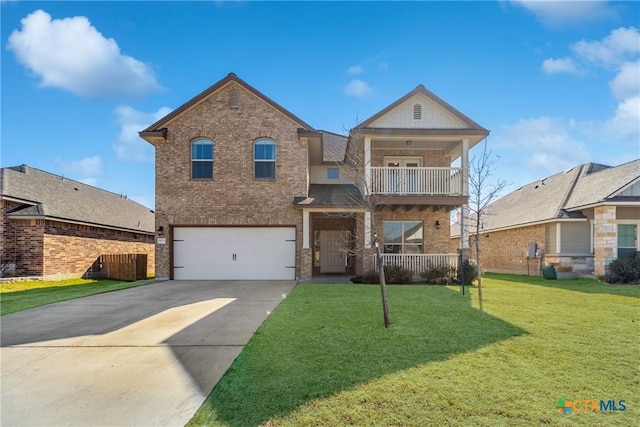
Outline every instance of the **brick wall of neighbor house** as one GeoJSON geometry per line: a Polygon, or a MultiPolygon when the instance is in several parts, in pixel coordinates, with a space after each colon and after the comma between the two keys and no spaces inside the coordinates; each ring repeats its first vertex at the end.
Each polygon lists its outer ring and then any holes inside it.
{"type": "MultiPolygon", "coordinates": [[[[169,123],[167,141],[156,144],[156,227],[162,226],[168,231],[171,225],[284,225],[297,227],[297,252],[299,255],[302,244],[302,213],[292,207],[293,197],[307,195],[307,145],[298,139],[297,130],[300,125],[233,81],[212,94],[201,103],[184,112],[169,123]],[[214,143],[214,178],[210,180],[191,180],[190,144],[192,140],[199,137],[211,139],[214,143]],[[253,176],[253,142],[260,138],[270,138],[276,142],[276,180],[255,180],[253,176]],[[230,90],[239,90],[239,108],[229,107],[230,90]]],[[[156,244],[156,276],[170,276],[170,238],[166,244],[156,244]]],[[[297,259],[297,276],[300,276],[300,259],[297,259]]]]}
{"type": "MultiPolygon", "coordinates": [[[[495,232],[486,233],[480,236],[481,262],[483,270],[505,273],[537,275],[537,267],[538,263],[536,259],[527,259],[529,243],[537,243],[539,249],[545,250],[545,225],[530,226],[495,232]]],[[[471,257],[476,259],[475,240],[474,234],[471,238],[471,257]]],[[[455,239],[458,243],[460,239],[455,239]]]]}
{"type": "Polygon", "coordinates": [[[450,253],[450,238],[448,225],[449,223],[449,211],[445,209],[435,209],[429,208],[421,212],[415,208],[407,212],[400,209],[393,211],[392,208],[385,208],[376,214],[376,228],[379,236],[384,236],[383,231],[383,221],[423,221],[424,242],[423,253],[450,253]],[[437,229],[435,225],[438,220],[441,228],[437,229]]]}
{"type": "Polygon", "coordinates": [[[384,166],[384,157],[389,156],[396,157],[400,156],[404,157],[409,156],[419,156],[423,157],[423,167],[451,167],[451,160],[449,156],[445,156],[443,150],[429,150],[407,149],[398,150],[396,149],[377,149],[373,148],[371,156],[371,165],[375,167],[380,166],[384,166]]]}
{"type": "Polygon", "coordinates": [[[155,256],[154,237],[147,234],[135,233],[76,224],[46,221],[43,250],[43,270],[42,275],[46,277],[81,277],[88,271],[101,254],[128,254],[135,253],[147,255],[147,274],[153,274],[155,267],[155,256]]]}
{"type": "Polygon", "coordinates": [[[20,203],[4,200],[0,200],[0,263],[4,264],[7,263],[15,263],[17,260],[17,256],[15,248],[15,232],[12,226],[12,222],[6,217],[5,212],[21,205],[20,203]]]}
{"type": "Polygon", "coordinates": [[[12,251],[8,253],[8,258],[10,258],[16,263],[15,276],[38,276],[42,275],[43,267],[43,244],[44,220],[23,220],[19,221],[11,221],[8,228],[9,232],[4,237],[11,242],[11,247],[12,251]]]}

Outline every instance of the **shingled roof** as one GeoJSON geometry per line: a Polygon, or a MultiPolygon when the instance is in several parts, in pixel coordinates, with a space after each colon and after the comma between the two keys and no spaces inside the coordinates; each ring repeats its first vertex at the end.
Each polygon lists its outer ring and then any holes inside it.
{"type": "Polygon", "coordinates": [[[126,197],[34,168],[26,165],[1,168],[1,197],[24,204],[5,213],[10,218],[39,218],[75,222],[100,227],[106,227],[142,233],[153,233],[155,226],[154,213],[148,208],[126,197]]]}
{"type": "Polygon", "coordinates": [[[319,131],[322,135],[322,142],[323,162],[344,162],[345,158],[348,139],[346,136],[341,135],[326,131],[319,131]]]}
{"type": "MultiPolygon", "coordinates": [[[[501,198],[489,206],[483,218],[483,232],[559,219],[584,218],[579,209],[589,206],[622,200],[618,194],[625,188],[640,180],[640,159],[614,167],[592,163],[584,164],[524,186],[501,198]]],[[[640,204],[640,195],[630,197],[623,197],[625,202],[636,202],[640,204]]]]}

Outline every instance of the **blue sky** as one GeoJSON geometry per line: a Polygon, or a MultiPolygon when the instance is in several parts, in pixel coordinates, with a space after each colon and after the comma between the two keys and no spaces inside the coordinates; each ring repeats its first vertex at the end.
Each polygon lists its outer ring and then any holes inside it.
{"type": "Polygon", "coordinates": [[[42,2],[1,0],[1,165],[9,166],[25,164],[120,193],[153,208],[154,201],[154,164],[152,147],[138,137],[136,133],[232,72],[319,130],[344,132],[421,84],[492,132],[487,141],[498,159],[495,174],[510,183],[509,190],[588,161],[616,165],[640,157],[640,2],[544,2],[532,1],[470,2],[218,2],[42,2]]]}

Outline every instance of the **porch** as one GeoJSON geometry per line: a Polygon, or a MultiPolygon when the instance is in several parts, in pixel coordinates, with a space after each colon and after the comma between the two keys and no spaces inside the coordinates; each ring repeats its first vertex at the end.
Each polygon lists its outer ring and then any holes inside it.
{"type": "MultiPolygon", "coordinates": [[[[430,268],[439,267],[447,267],[457,270],[458,266],[459,255],[454,253],[415,254],[384,253],[386,254],[382,254],[383,265],[388,266],[393,265],[400,266],[413,272],[415,276],[420,276],[421,273],[430,268]]],[[[374,259],[374,265],[376,265],[375,258],[374,259]]]]}

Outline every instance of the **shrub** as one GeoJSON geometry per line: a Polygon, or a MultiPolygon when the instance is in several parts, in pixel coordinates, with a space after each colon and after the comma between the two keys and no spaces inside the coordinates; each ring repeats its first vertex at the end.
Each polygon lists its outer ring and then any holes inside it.
{"type": "Polygon", "coordinates": [[[385,278],[386,282],[390,284],[408,284],[412,282],[413,277],[413,273],[412,271],[401,266],[394,265],[384,266],[385,278]]]}
{"type": "MultiPolygon", "coordinates": [[[[385,276],[385,280],[387,284],[408,284],[412,282],[413,275],[412,271],[395,265],[384,266],[385,276]]],[[[377,271],[371,270],[362,275],[352,277],[351,280],[354,283],[379,284],[379,277],[377,271]]]]}
{"type": "Polygon", "coordinates": [[[478,270],[477,263],[473,260],[467,259],[462,262],[462,268],[458,272],[458,281],[462,281],[463,285],[472,285],[477,276],[478,270]]]}
{"type": "Polygon", "coordinates": [[[640,255],[636,255],[634,258],[620,259],[615,260],[610,263],[608,269],[607,274],[600,279],[608,283],[620,283],[624,284],[631,283],[635,283],[640,281],[640,255]]]}
{"type": "Polygon", "coordinates": [[[421,277],[426,283],[442,285],[452,284],[456,273],[455,268],[447,266],[434,266],[430,265],[421,273],[421,277]]]}

